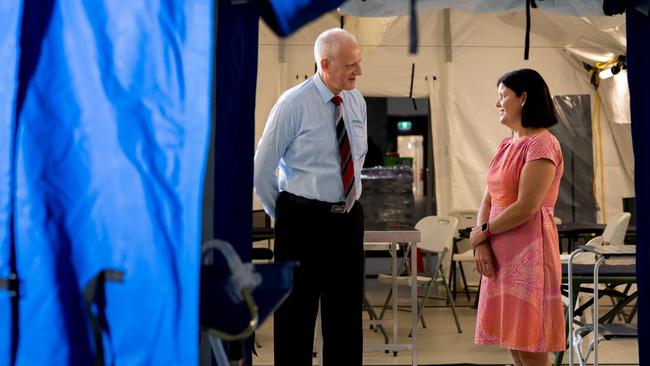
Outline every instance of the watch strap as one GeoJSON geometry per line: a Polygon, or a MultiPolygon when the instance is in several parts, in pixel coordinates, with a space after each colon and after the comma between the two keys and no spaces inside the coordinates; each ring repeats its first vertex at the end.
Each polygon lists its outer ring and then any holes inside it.
{"type": "Polygon", "coordinates": [[[489,224],[490,223],[486,222],[482,224],[482,232],[487,236],[485,237],[490,237],[492,234],[489,229],[489,224]]]}

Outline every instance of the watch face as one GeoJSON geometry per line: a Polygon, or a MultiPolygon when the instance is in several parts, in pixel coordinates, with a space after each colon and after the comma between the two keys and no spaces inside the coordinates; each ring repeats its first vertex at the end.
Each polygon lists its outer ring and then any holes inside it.
{"type": "Polygon", "coordinates": [[[483,231],[487,231],[488,229],[488,223],[486,222],[487,223],[483,223],[481,229],[483,231]]]}

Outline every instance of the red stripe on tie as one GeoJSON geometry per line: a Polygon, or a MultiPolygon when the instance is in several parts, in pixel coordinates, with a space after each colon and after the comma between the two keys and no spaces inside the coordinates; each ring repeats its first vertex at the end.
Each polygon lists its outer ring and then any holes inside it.
{"type": "Polygon", "coordinates": [[[348,163],[344,169],[342,176],[343,185],[346,192],[347,192],[349,187],[351,184],[354,177],[354,173],[353,164],[352,165],[351,161],[349,165],[348,163]]]}
{"type": "Polygon", "coordinates": [[[342,144],[340,148],[340,161],[342,165],[347,161],[351,154],[350,153],[350,146],[349,141],[345,135],[342,144]]]}
{"type": "MultiPolygon", "coordinates": [[[[338,141],[340,141],[339,150],[340,156],[341,176],[345,197],[347,202],[348,197],[351,192],[355,177],[354,172],[354,165],[351,153],[351,148],[344,122],[342,114],[338,114],[341,116],[337,122],[336,135],[338,141]]],[[[341,96],[333,96],[332,101],[337,107],[337,112],[340,112],[342,100],[341,96]]]]}

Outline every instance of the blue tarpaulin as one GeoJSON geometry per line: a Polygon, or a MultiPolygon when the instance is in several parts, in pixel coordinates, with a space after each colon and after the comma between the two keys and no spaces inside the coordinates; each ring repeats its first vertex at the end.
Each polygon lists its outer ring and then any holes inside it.
{"type": "MultiPolygon", "coordinates": [[[[14,115],[15,111],[18,70],[19,38],[20,20],[22,12],[22,0],[0,2],[0,18],[4,22],[0,30],[0,64],[2,68],[0,75],[0,279],[8,279],[12,270],[10,261],[12,248],[11,217],[11,212],[10,208],[13,204],[13,148],[15,121],[14,115]]],[[[16,344],[11,340],[17,336],[13,334],[18,329],[12,318],[12,305],[9,291],[0,289],[0,365],[9,365],[12,361],[13,350],[16,344]]]]}
{"type": "MultiPolygon", "coordinates": [[[[20,288],[17,365],[63,364],[91,365],[94,347],[82,293],[90,281],[103,270],[114,269],[125,274],[122,283],[106,283],[104,307],[95,308],[105,320],[103,346],[107,362],[125,364],[195,364],[198,357],[198,302],[200,199],[209,132],[212,47],[212,0],[152,0],[147,2],[62,0],[26,0],[3,2],[0,8],[3,25],[0,35],[0,58],[3,68],[0,93],[0,277],[7,276],[9,249],[14,244],[20,288]]],[[[0,291],[0,364],[10,364],[7,350],[14,341],[6,320],[12,318],[6,291],[0,291]]]]}

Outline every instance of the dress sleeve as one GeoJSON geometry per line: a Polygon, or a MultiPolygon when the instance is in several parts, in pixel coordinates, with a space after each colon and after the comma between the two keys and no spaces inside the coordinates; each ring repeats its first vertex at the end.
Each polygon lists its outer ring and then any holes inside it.
{"type": "Polygon", "coordinates": [[[541,159],[547,159],[553,162],[556,167],[562,163],[563,158],[559,142],[551,133],[542,133],[537,136],[531,138],[526,154],[526,161],[529,161],[541,159]]]}

